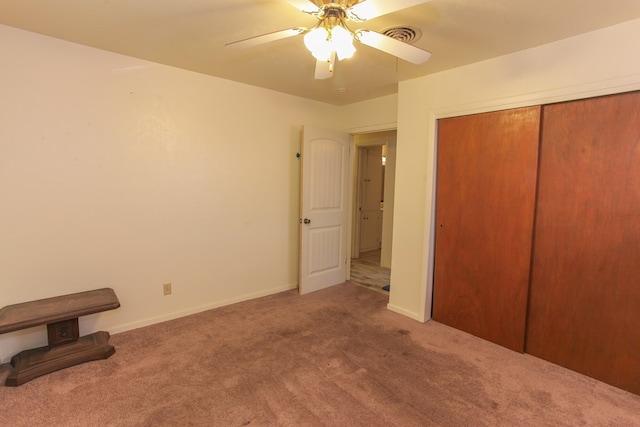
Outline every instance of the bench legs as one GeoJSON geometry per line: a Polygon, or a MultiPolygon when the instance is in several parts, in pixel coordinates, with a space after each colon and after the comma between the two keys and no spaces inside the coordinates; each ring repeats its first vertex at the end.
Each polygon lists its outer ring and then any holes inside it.
{"type": "Polygon", "coordinates": [[[15,355],[10,361],[15,371],[6,378],[5,386],[18,386],[42,375],[85,362],[107,358],[115,353],[115,348],[108,343],[110,336],[108,332],[101,331],[78,338],[78,318],[47,324],[48,330],[49,345],[42,347],[23,351],[15,355]]]}

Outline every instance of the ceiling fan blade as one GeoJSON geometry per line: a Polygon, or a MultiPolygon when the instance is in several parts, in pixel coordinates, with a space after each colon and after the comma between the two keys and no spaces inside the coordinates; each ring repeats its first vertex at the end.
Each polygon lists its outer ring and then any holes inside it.
{"type": "Polygon", "coordinates": [[[318,12],[321,9],[313,1],[309,0],[287,0],[291,5],[304,12],[310,14],[318,12]]]}
{"type": "Polygon", "coordinates": [[[376,1],[370,0],[365,0],[348,9],[348,14],[352,19],[360,22],[407,8],[428,2],[429,0],[402,0],[386,1],[380,0],[376,1]]]}
{"type": "Polygon", "coordinates": [[[358,40],[362,43],[415,64],[420,64],[427,61],[430,57],[431,53],[427,51],[389,37],[371,30],[361,29],[356,32],[358,40]]]}
{"type": "Polygon", "coordinates": [[[299,35],[308,30],[302,27],[295,27],[293,28],[287,29],[273,32],[249,38],[228,43],[224,46],[236,48],[244,48],[251,47],[262,44],[282,39],[293,36],[299,35]]]}
{"type": "Polygon", "coordinates": [[[330,57],[329,61],[325,61],[319,60],[316,62],[315,75],[315,79],[322,80],[332,77],[335,64],[336,54],[337,53],[333,52],[330,57]]]}

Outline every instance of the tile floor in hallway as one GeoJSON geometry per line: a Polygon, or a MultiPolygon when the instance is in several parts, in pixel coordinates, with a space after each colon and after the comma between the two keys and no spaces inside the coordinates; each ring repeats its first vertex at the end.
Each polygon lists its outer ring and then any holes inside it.
{"type": "Polygon", "coordinates": [[[375,250],[360,254],[360,258],[351,258],[351,281],[360,285],[380,292],[389,293],[381,289],[390,283],[390,269],[384,268],[380,266],[380,250],[375,250]]]}

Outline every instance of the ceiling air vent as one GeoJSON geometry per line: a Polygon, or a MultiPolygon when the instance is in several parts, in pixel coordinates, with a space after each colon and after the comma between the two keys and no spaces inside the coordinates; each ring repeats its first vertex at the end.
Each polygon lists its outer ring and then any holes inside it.
{"type": "Polygon", "coordinates": [[[384,35],[403,42],[410,44],[420,39],[421,35],[421,30],[410,27],[393,27],[380,32],[384,35]]]}

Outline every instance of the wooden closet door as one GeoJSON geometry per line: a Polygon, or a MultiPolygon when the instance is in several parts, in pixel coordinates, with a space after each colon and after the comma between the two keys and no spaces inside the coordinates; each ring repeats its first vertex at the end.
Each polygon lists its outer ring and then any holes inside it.
{"type": "Polygon", "coordinates": [[[526,352],[640,395],[640,92],[544,106],[539,181],[539,200],[536,221],[526,352]]]}
{"type": "Polygon", "coordinates": [[[540,123],[540,106],[439,120],[438,132],[435,269],[433,316],[435,320],[517,351],[523,352],[530,268],[540,123]]]}

